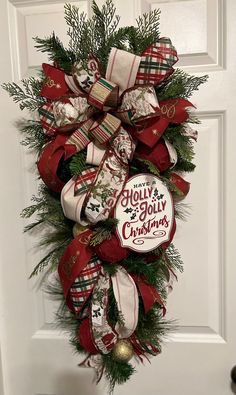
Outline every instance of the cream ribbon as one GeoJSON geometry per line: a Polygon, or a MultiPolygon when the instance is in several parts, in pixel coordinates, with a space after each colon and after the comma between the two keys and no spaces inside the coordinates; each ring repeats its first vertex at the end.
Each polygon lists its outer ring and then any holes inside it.
{"type": "Polygon", "coordinates": [[[64,215],[68,218],[84,226],[88,225],[88,222],[83,218],[82,220],[82,214],[83,204],[85,200],[87,193],[87,191],[84,193],[75,196],[74,192],[76,176],[74,176],[66,183],[62,190],[61,195],[61,204],[63,211],[64,215]]]}
{"type": "Polygon", "coordinates": [[[115,297],[119,313],[120,313],[120,320],[116,323],[115,329],[118,334],[120,338],[128,338],[132,335],[135,330],[137,326],[138,320],[138,308],[139,304],[138,293],[136,285],[132,278],[123,267],[119,266],[114,276],[111,277],[114,295],[115,297]]]}
{"type": "Polygon", "coordinates": [[[97,166],[100,165],[101,162],[104,155],[106,151],[107,150],[103,148],[97,144],[93,143],[95,142],[90,142],[87,147],[87,150],[86,163],[89,164],[97,166]]]}
{"type": "Polygon", "coordinates": [[[106,73],[106,80],[111,81],[119,86],[119,92],[120,94],[127,89],[134,86],[141,59],[141,57],[133,54],[113,47],[110,52],[106,73]]]}

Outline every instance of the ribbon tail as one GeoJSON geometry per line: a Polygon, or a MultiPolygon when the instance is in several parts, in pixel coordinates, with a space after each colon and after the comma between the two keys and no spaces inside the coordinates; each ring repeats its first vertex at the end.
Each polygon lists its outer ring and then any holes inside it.
{"type": "Polygon", "coordinates": [[[111,351],[117,340],[117,334],[110,325],[108,321],[107,313],[108,303],[108,293],[110,286],[110,276],[102,270],[101,274],[95,287],[93,291],[91,305],[91,321],[90,319],[91,327],[91,331],[96,348],[103,354],[107,354],[111,351]]]}
{"type": "Polygon", "coordinates": [[[112,282],[114,295],[117,303],[118,310],[120,314],[120,322],[117,322],[115,329],[118,334],[120,338],[128,338],[132,335],[135,330],[137,326],[138,320],[138,302],[139,304],[137,288],[134,281],[132,278],[123,267],[119,266],[114,276],[112,276],[112,282]]]}
{"type": "Polygon", "coordinates": [[[93,368],[95,373],[93,382],[94,381],[97,385],[99,383],[103,375],[104,367],[102,360],[102,358],[100,354],[96,354],[98,355],[89,355],[89,356],[85,358],[85,360],[81,362],[78,366],[80,367],[87,368],[93,368]]]}

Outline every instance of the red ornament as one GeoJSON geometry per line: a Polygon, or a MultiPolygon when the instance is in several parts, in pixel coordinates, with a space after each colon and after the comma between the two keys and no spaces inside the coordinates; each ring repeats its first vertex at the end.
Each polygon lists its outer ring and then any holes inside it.
{"type": "Polygon", "coordinates": [[[52,99],[53,100],[58,99],[65,95],[69,93],[69,89],[65,81],[65,73],[61,70],[55,67],[45,63],[43,63],[42,66],[44,72],[46,77],[40,94],[48,99],[52,99]]]}
{"type": "Polygon", "coordinates": [[[163,139],[160,139],[158,143],[156,144],[154,148],[150,148],[146,145],[142,144],[143,143],[139,144],[136,150],[136,156],[139,158],[147,160],[154,164],[158,169],[162,172],[166,170],[172,166],[169,153],[165,143],[163,139]]]}
{"type": "Polygon", "coordinates": [[[110,239],[108,239],[104,241],[100,244],[95,247],[95,251],[99,258],[104,261],[107,262],[111,263],[115,263],[127,258],[129,254],[129,250],[125,248],[122,247],[119,240],[115,234],[113,234],[110,239]]]}

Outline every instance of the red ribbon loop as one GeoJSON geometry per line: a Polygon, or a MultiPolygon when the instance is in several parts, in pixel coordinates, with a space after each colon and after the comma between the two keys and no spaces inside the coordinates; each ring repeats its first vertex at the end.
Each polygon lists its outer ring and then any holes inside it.
{"type": "Polygon", "coordinates": [[[72,285],[77,277],[81,274],[82,270],[86,267],[90,260],[93,254],[92,250],[88,246],[89,241],[92,235],[92,230],[87,230],[81,234],[70,243],[60,261],[58,268],[58,272],[62,286],[64,295],[66,299],[69,308],[74,311],[73,303],[69,292],[72,285]]]}
{"type": "Polygon", "coordinates": [[[192,103],[187,100],[183,99],[171,99],[160,102],[160,111],[155,112],[159,118],[154,120],[156,121],[145,122],[142,130],[137,134],[137,138],[145,144],[152,148],[156,144],[170,124],[180,124],[187,121],[189,115],[185,108],[194,107],[192,103]]]}

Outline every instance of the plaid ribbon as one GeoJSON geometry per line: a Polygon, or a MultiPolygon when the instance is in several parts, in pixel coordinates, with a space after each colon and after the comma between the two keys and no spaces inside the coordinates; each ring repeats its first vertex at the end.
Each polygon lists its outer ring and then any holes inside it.
{"type": "Polygon", "coordinates": [[[53,112],[53,104],[51,103],[46,103],[40,108],[39,109],[39,116],[42,127],[45,134],[49,136],[54,136],[56,132],[57,128],[55,121],[55,118],[53,112]]]}
{"type": "Polygon", "coordinates": [[[69,293],[75,313],[78,315],[81,311],[83,307],[88,299],[94,288],[99,276],[101,268],[101,263],[99,259],[95,256],[93,256],[90,261],[85,268],[81,271],[80,275],[76,278],[70,289],[69,293]]]}
{"type": "Polygon", "coordinates": [[[173,72],[172,66],[176,63],[178,59],[177,52],[175,48],[172,44],[170,38],[162,38],[157,42],[150,46],[143,52],[138,72],[136,78],[135,84],[146,84],[150,83],[156,85],[163,81],[165,78],[173,72]]]}
{"type": "Polygon", "coordinates": [[[74,191],[75,196],[80,194],[86,192],[92,184],[95,178],[97,173],[97,169],[94,167],[90,167],[90,168],[83,171],[77,178],[75,182],[74,191]]]}

